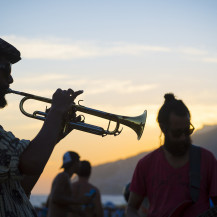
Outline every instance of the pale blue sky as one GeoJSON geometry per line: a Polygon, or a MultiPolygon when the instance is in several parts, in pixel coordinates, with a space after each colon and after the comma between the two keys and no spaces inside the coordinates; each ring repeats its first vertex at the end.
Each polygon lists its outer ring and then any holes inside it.
{"type": "Polygon", "coordinates": [[[31,37],[42,37],[46,36],[67,37],[74,40],[88,40],[122,41],[142,43],[146,43],[152,45],[164,45],[162,46],[172,45],[176,46],[178,44],[188,46],[207,46],[211,48],[216,48],[216,43],[213,43],[216,36],[216,12],[217,2],[214,0],[203,1],[199,0],[189,1],[186,0],[182,1],[126,1],[98,1],[73,1],[69,0],[59,1],[44,0],[32,1],[7,1],[1,2],[1,12],[4,22],[1,22],[2,34],[13,34],[31,37]]]}

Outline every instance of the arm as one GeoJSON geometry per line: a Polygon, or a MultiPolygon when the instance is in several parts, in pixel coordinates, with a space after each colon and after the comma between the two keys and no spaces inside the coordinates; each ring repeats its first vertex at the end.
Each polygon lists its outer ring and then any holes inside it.
{"type": "Polygon", "coordinates": [[[133,192],[130,192],[129,200],[128,203],[126,212],[126,216],[129,217],[139,217],[138,212],[139,209],[142,202],[144,198],[144,197],[133,192]]]}
{"type": "Polygon", "coordinates": [[[28,198],[30,198],[31,192],[33,188],[37,182],[40,176],[40,175],[31,176],[27,176],[25,175],[23,179],[22,181],[21,179],[21,185],[25,192],[25,194],[26,194],[28,198]]]}
{"type": "Polygon", "coordinates": [[[80,204],[79,203],[77,200],[77,198],[72,197],[72,195],[68,192],[71,187],[70,184],[68,175],[64,173],[60,173],[56,178],[52,187],[51,196],[52,203],[53,202],[57,204],[64,205],[80,204]]]}
{"type": "Polygon", "coordinates": [[[102,205],[101,200],[100,192],[97,190],[97,192],[96,197],[94,202],[95,206],[95,211],[96,217],[103,217],[104,213],[102,205]]]}
{"type": "Polygon", "coordinates": [[[70,89],[67,91],[63,91],[59,88],[54,94],[52,100],[52,104],[51,108],[43,125],[40,131],[36,137],[32,140],[26,150],[21,154],[19,166],[20,171],[24,174],[29,175],[37,176],[39,177],[43,170],[58,140],[59,135],[61,131],[63,118],[64,116],[71,108],[75,98],[83,92],[81,91],[74,92],[70,89]]]}

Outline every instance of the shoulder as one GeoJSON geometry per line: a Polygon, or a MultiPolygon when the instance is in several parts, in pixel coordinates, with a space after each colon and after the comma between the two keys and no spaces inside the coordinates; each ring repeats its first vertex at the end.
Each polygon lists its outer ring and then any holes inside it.
{"type": "Polygon", "coordinates": [[[216,160],[216,159],[213,153],[205,148],[201,147],[200,146],[202,157],[202,159],[209,160],[216,160]]]}
{"type": "Polygon", "coordinates": [[[201,166],[203,171],[207,171],[211,172],[215,170],[217,170],[217,163],[216,159],[214,155],[211,151],[206,149],[207,148],[200,147],[201,151],[201,166]]]}
{"type": "Polygon", "coordinates": [[[15,137],[11,131],[8,131],[4,130],[4,129],[1,125],[0,127],[0,133],[2,136],[6,136],[12,138],[14,138],[15,137]]]}
{"type": "Polygon", "coordinates": [[[63,172],[62,172],[58,174],[57,175],[54,179],[54,183],[58,182],[62,182],[70,180],[69,179],[69,177],[67,173],[63,172]]]}
{"type": "Polygon", "coordinates": [[[154,165],[159,163],[162,155],[162,149],[160,148],[157,149],[149,153],[139,160],[136,166],[136,171],[146,171],[146,169],[150,170],[150,165],[154,165]]]}
{"type": "Polygon", "coordinates": [[[216,174],[217,168],[217,161],[214,155],[211,151],[206,149],[202,147],[201,148],[201,170],[203,174],[202,177],[206,178],[213,179],[214,176],[215,181],[217,178],[217,172],[216,174]]]}
{"type": "Polygon", "coordinates": [[[70,186],[70,182],[69,175],[68,177],[66,173],[65,175],[63,171],[62,173],[59,173],[54,179],[52,185],[51,192],[56,192],[62,190],[66,188],[71,189],[70,186]]]}
{"type": "Polygon", "coordinates": [[[149,153],[142,158],[140,159],[138,163],[143,164],[141,163],[149,162],[154,160],[163,154],[162,153],[161,147],[157,149],[156,149],[153,151],[149,153]]]}
{"type": "Polygon", "coordinates": [[[93,196],[91,197],[97,199],[95,200],[100,200],[101,196],[100,191],[97,187],[89,183],[89,187],[90,191],[89,189],[89,194],[93,196]]]}
{"type": "Polygon", "coordinates": [[[97,187],[90,183],[89,184],[89,185],[91,189],[92,190],[96,192],[96,193],[100,193],[100,191],[97,187]]]}
{"type": "Polygon", "coordinates": [[[67,173],[63,171],[64,172],[59,172],[61,173],[57,174],[56,178],[65,178],[69,177],[67,173]]]}

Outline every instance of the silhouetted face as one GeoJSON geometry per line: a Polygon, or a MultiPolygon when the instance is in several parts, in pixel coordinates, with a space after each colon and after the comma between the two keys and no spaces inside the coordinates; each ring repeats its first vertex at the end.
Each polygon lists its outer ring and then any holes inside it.
{"type": "Polygon", "coordinates": [[[10,84],[13,83],[13,79],[11,75],[11,65],[9,61],[5,58],[4,57],[0,57],[0,108],[4,108],[7,104],[6,99],[5,101],[5,96],[6,92],[9,87],[10,84]]]}
{"type": "Polygon", "coordinates": [[[80,161],[76,161],[78,162],[75,162],[74,167],[75,173],[77,174],[80,168],[80,161]]]}
{"type": "Polygon", "coordinates": [[[80,160],[79,160],[75,162],[71,165],[72,166],[67,167],[67,170],[69,173],[71,177],[74,173],[77,174],[78,173],[80,166],[80,160]]]}
{"type": "Polygon", "coordinates": [[[191,140],[190,136],[193,132],[194,129],[192,125],[190,124],[190,120],[189,116],[178,116],[173,113],[171,113],[169,120],[169,125],[166,129],[165,136],[165,143],[164,145],[165,149],[173,155],[176,156],[183,156],[188,150],[191,144],[191,140]]]}

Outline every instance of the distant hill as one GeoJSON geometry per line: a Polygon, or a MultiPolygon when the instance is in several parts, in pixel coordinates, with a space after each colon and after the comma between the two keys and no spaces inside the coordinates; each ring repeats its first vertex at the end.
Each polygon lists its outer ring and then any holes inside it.
{"type": "MultiPolygon", "coordinates": [[[[125,159],[119,160],[114,162],[108,163],[93,167],[92,175],[90,181],[99,188],[102,194],[122,194],[123,189],[126,184],[131,180],[135,167],[139,159],[140,159],[149,152],[144,152],[135,156],[125,159]]],[[[217,159],[217,125],[214,126],[204,126],[202,129],[195,132],[192,137],[193,144],[201,146],[211,151],[217,159]]]]}
{"type": "Polygon", "coordinates": [[[143,152],[145,153],[140,153],[140,154],[126,159],[104,164],[94,167],[90,181],[98,187],[103,194],[122,194],[123,187],[131,180],[133,172],[138,161],[140,159],[148,152],[143,152]]]}
{"type": "Polygon", "coordinates": [[[195,134],[193,134],[192,138],[193,144],[198,145],[207,149],[211,151],[215,156],[217,159],[217,125],[214,125],[210,126],[205,126],[200,130],[196,131],[195,134]]]}

